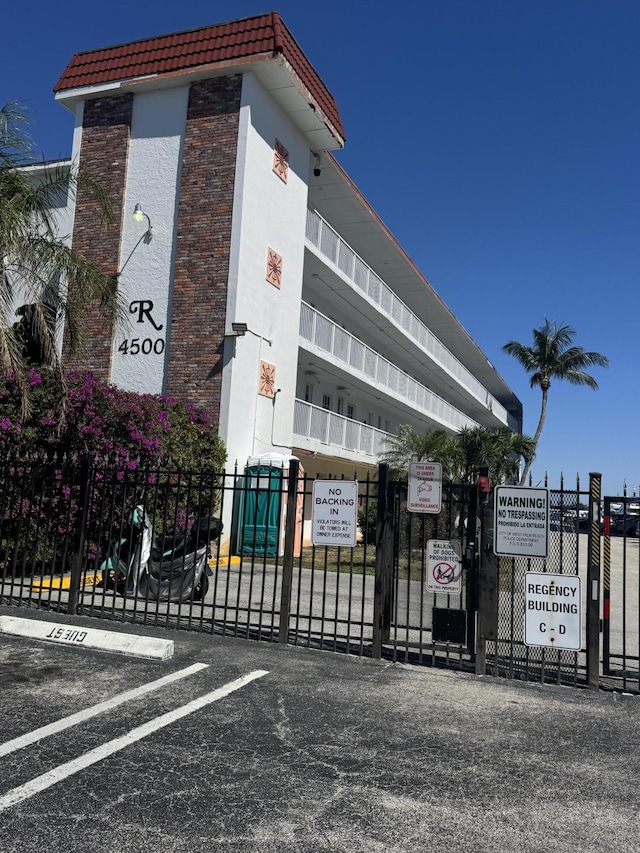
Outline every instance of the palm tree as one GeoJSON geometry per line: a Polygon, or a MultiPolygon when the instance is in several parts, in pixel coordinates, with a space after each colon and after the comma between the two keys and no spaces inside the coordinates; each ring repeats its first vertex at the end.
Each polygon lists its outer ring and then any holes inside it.
{"type": "Polygon", "coordinates": [[[411,426],[404,425],[399,428],[398,435],[391,440],[383,458],[390,466],[394,476],[406,476],[410,463],[424,461],[438,462],[442,464],[443,480],[449,482],[475,484],[480,466],[488,466],[491,483],[501,483],[517,477],[521,457],[527,463],[534,453],[533,439],[513,432],[507,427],[492,429],[479,426],[467,427],[452,435],[440,428],[419,432],[411,426]]]}
{"type": "Polygon", "coordinates": [[[408,425],[400,425],[397,436],[390,439],[386,450],[381,456],[382,460],[389,464],[393,476],[406,476],[410,464],[415,462],[430,461],[436,461],[443,464],[443,477],[445,477],[445,468],[450,468],[452,463],[451,454],[451,436],[443,429],[434,429],[424,432],[419,432],[414,428],[408,425]]]}
{"type": "MultiPolygon", "coordinates": [[[[598,388],[597,381],[584,369],[593,366],[608,367],[609,363],[608,358],[597,352],[588,352],[581,347],[572,345],[576,334],[574,329],[567,325],[559,326],[545,317],[544,325],[533,330],[533,346],[528,346],[516,341],[511,341],[503,346],[503,351],[515,357],[527,372],[531,374],[530,387],[540,387],[542,395],[540,418],[533,440],[535,450],[538,444],[546,416],[548,393],[552,379],[565,380],[574,385],[586,385],[594,390],[598,388]]],[[[521,485],[525,483],[533,457],[525,465],[520,481],[521,485]]]]}
{"type": "Polygon", "coordinates": [[[535,449],[532,438],[514,432],[507,427],[491,429],[479,426],[462,428],[453,440],[456,448],[459,465],[455,478],[456,482],[475,484],[480,467],[487,467],[490,479],[493,484],[499,484],[517,479],[522,458],[526,465],[533,457],[535,449]]]}
{"type": "MultiPolygon", "coordinates": [[[[36,360],[61,374],[58,336],[61,326],[67,330],[70,351],[82,344],[82,312],[89,301],[98,300],[110,321],[120,314],[115,280],[101,271],[97,265],[74,253],[63,235],[58,234],[53,213],[61,198],[76,191],[80,185],[87,186],[98,200],[105,220],[109,218],[108,206],[100,187],[87,176],[61,166],[44,169],[44,177],[34,177],[34,169],[25,168],[33,164],[32,145],[28,133],[28,120],[17,104],[9,103],[0,110],[0,370],[23,377],[29,364],[36,360]]],[[[29,411],[28,382],[20,381],[23,388],[23,416],[29,411]]]]}

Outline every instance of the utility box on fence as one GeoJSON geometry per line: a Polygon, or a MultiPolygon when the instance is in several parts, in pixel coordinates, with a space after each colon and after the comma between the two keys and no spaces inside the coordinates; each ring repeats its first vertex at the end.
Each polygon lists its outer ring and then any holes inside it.
{"type": "MultiPolygon", "coordinates": [[[[249,459],[245,468],[243,481],[237,506],[238,532],[236,549],[240,554],[276,556],[284,554],[284,543],[287,506],[287,488],[290,462],[297,457],[278,454],[263,454],[249,459]]],[[[300,486],[294,510],[296,514],[295,555],[299,556],[301,547],[304,497],[303,492],[304,473],[300,465],[300,486]]]]}

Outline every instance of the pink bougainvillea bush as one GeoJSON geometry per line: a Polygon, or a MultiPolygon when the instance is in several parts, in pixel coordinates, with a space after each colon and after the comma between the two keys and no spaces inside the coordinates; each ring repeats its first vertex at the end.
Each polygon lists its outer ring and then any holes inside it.
{"type": "Polygon", "coordinates": [[[93,457],[97,462],[115,458],[135,463],[136,468],[168,464],[180,467],[222,468],[226,459],[225,448],[207,411],[162,395],[148,395],[125,391],[114,386],[98,382],[91,373],[67,375],[64,385],[51,373],[32,368],[23,381],[29,381],[31,411],[25,420],[21,413],[21,391],[18,376],[10,375],[0,382],[0,453],[27,457],[51,453],[93,457]]]}
{"type": "Polygon", "coordinates": [[[98,382],[92,374],[69,374],[63,382],[50,372],[33,369],[20,378],[10,374],[0,382],[0,559],[15,574],[23,575],[36,570],[68,570],[80,525],[87,559],[97,560],[123,525],[132,506],[142,501],[155,516],[154,529],[170,534],[184,532],[195,514],[212,514],[219,502],[219,483],[226,459],[226,450],[207,411],[164,396],[137,394],[98,382]],[[29,413],[23,416],[21,383],[29,382],[29,413]]]}

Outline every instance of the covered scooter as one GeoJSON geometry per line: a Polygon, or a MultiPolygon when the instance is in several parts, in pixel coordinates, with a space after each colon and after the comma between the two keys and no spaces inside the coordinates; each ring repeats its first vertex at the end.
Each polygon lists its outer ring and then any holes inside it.
{"type": "Polygon", "coordinates": [[[222,532],[223,525],[220,519],[215,517],[196,518],[187,535],[153,537],[153,527],[143,506],[137,505],[134,510],[127,534],[115,547],[112,554],[101,566],[105,588],[114,588],[117,592],[126,596],[136,596],[149,600],[175,602],[203,599],[208,589],[210,570],[208,564],[210,556],[210,543],[218,539],[222,532]]]}

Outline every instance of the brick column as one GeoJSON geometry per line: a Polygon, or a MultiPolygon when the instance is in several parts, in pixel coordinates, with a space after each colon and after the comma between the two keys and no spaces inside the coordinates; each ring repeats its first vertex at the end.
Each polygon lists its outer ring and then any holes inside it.
{"type": "MultiPolygon", "coordinates": [[[[120,244],[133,95],[120,95],[85,101],[79,166],[98,181],[107,194],[115,220],[107,227],[102,225],[99,206],[88,189],[80,188],[77,194],[72,244],[74,251],[95,262],[108,274],[117,274],[119,267],[120,244]]],[[[83,321],[86,344],[82,352],[74,353],[69,352],[69,341],[66,332],[63,350],[65,368],[69,370],[91,370],[102,380],[109,381],[113,329],[98,303],[87,308],[83,321]]]]}
{"type": "Polygon", "coordinates": [[[167,381],[167,393],[183,401],[206,407],[215,421],[219,420],[226,304],[241,87],[242,79],[239,75],[198,81],[191,85],[186,123],[177,228],[172,314],[167,381]]]}

